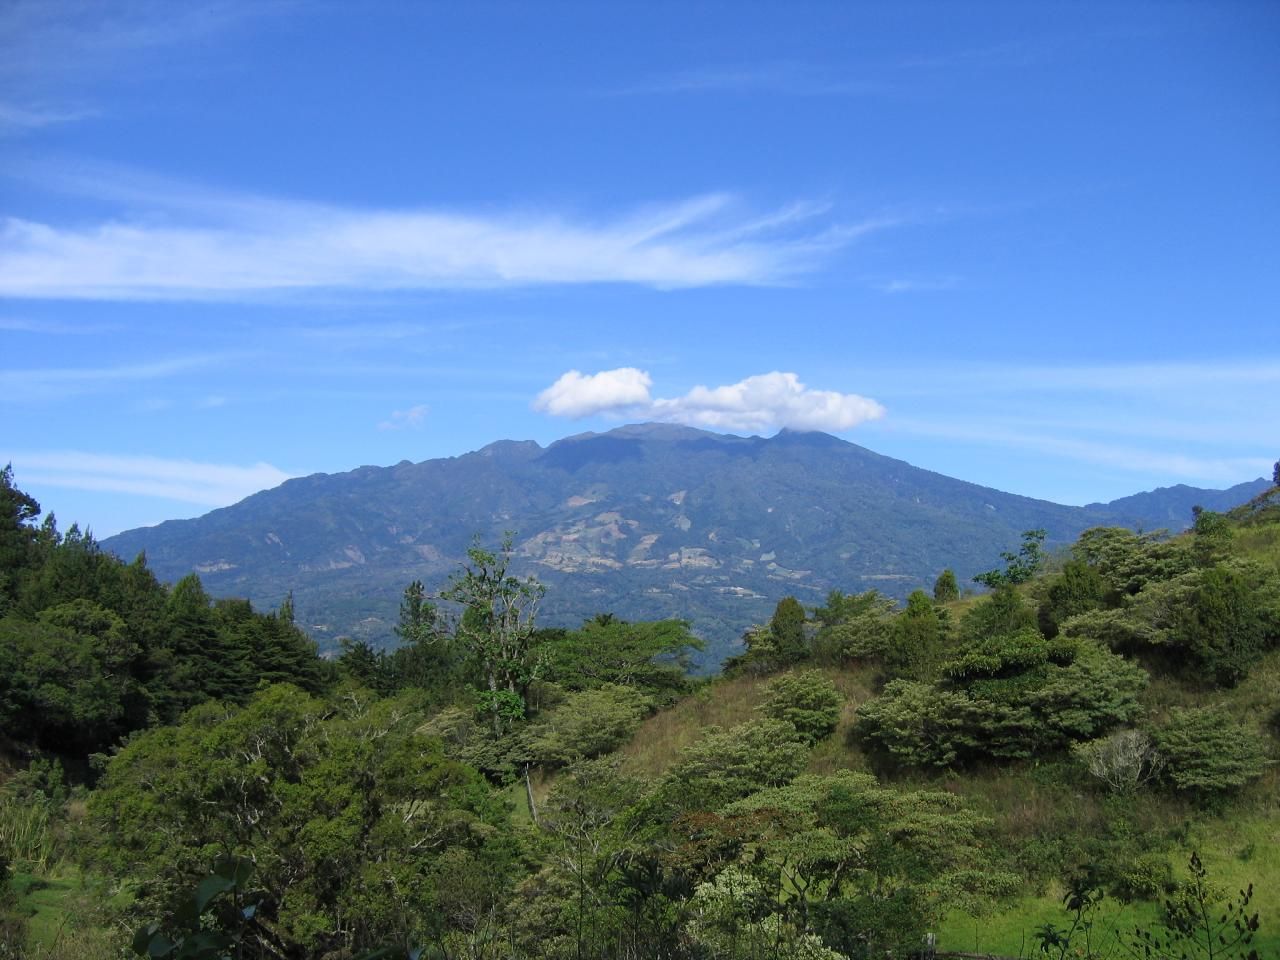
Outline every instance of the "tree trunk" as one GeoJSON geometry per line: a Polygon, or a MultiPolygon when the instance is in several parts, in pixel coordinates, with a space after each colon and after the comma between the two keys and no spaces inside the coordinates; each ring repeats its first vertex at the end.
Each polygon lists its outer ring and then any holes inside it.
{"type": "Polygon", "coordinates": [[[524,778],[526,789],[528,803],[532,820],[535,825],[538,825],[538,817],[534,797],[531,786],[529,771],[529,763],[524,764],[524,778]]]}

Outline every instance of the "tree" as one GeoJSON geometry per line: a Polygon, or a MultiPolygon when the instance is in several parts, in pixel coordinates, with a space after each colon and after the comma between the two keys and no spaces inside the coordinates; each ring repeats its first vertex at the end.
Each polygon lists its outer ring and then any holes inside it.
{"type": "Polygon", "coordinates": [[[631,688],[612,685],[571,693],[561,704],[539,716],[526,732],[524,740],[534,762],[567,764],[583,758],[591,758],[616,749],[633,733],[650,708],[651,701],[641,693],[631,688]]]}
{"type": "Polygon", "coordinates": [[[1134,720],[1140,709],[1136,696],[1148,680],[1144,670],[1092,642],[1047,641],[1031,628],[1017,633],[990,637],[966,645],[944,664],[944,679],[929,685],[896,679],[887,685],[881,695],[860,706],[855,727],[869,745],[896,762],[919,766],[953,766],[979,759],[1023,759],[1098,736],[1114,726],[1134,720]]]}
{"type": "Polygon", "coordinates": [[[14,486],[11,463],[0,470],[0,616],[15,599],[20,572],[32,562],[31,551],[38,534],[34,524],[40,513],[40,505],[34,498],[14,486]]]}
{"type": "Polygon", "coordinates": [[[817,670],[783,674],[770,681],[766,687],[766,698],[762,711],[769,717],[791,723],[800,735],[810,742],[815,742],[831,734],[836,728],[843,698],[832,681],[817,670]]]}
{"type": "Polygon", "coordinates": [[[1036,611],[1011,584],[998,585],[992,594],[981,599],[967,610],[959,622],[959,634],[962,641],[975,642],[988,637],[1015,633],[1026,628],[1033,628],[1036,624],[1036,611]]]}
{"type": "Polygon", "coordinates": [[[1124,796],[1131,795],[1142,785],[1158,777],[1164,768],[1164,759],[1155,748],[1149,735],[1138,729],[1128,729],[1115,732],[1105,737],[1077,744],[1072,751],[1093,776],[1100,780],[1111,792],[1124,796]]]}
{"type": "Polygon", "coordinates": [[[1280,623],[1275,622],[1276,614],[1265,601],[1265,582],[1255,587],[1244,573],[1223,565],[1217,565],[1199,572],[1194,577],[1194,585],[1184,602],[1176,606],[1170,633],[1171,641],[1187,650],[1203,669],[1221,685],[1233,686],[1244,678],[1280,634],[1280,623]]]}
{"type": "Polygon", "coordinates": [[[894,620],[891,642],[884,652],[883,659],[890,675],[930,681],[936,677],[942,655],[945,638],[944,622],[933,602],[923,590],[915,590],[908,596],[906,608],[894,620]]]}
{"type": "Polygon", "coordinates": [[[769,627],[779,659],[783,663],[793,663],[803,658],[806,653],[805,630],[806,615],[803,607],[795,597],[787,596],[778,602],[770,622],[769,627]]]}
{"type": "Polygon", "coordinates": [[[639,822],[625,814],[645,785],[623,773],[615,757],[579,762],[557,779],[539,819],[540,839],[548,855],[546,866],[537,878],[520,891],[520,900],[532,900],[549,914],[533,933],[528,955],[543,957],[572,956],[576,958],[614,956],[607,948],[614,943],[626,916],[619,901],[621,868],[632,854],[630,845],[639,822]]]}
{"type": "Polygon", "coordinates": [[[809,754],[809,744],[790,723],[773,718],[745,722],[727,730],[714,726],[706,727],[698,741],[682,750],[680,758],[668,774],[659,792],[659,798],[678,810],[714,810],[726,803],[746,796],[759,789],[787,783],[803,770],[809,754]]]}
{"type": "Polygon", "coordinates": [[[894,636],[897,602],[873,590],[857,595],[845,595],[833,590],[827,599],[827,605],[815,612],[820,624],[813,646],[815,658],[828,663],[838,663],[850,660],[884,655],[891,645],[894,636]]]}
{"type": "Polygon", "coordinates": [[[1167,761],[1167,776],[1176,789],[1205,797],[1237,790],[1262,775],[1268,765],[1265,743],[1257,732],[1235,720],[1221,707],[1176,709],[1167,724],[1155,732],[1156,746],[1167,761]]]}
{"type": "Polygon", "coordinates": [[[939,603],[948,603],[959,599],[959,590],[955,573],[948,567],[939,575],[934,584],[933,591],[934,600],[939,603]]]}
{"type": "Polygon", "coordinates": [[[690,652],[704,648],[702,641],[689,632],[689,623],[681,620],[670,620],[630,623],[611,617],[597,616],[575,631],[540,631],[546,662],[546,678],[573,691],[609,684],[632,687],[668,701],[687,689],[690,652]]]}
{"type": "Polygon", "coordinates": [[[387,666],[392,685],[396,689],[414,687],[441,694],[449,687],[457,672],[453,647],[448,634],[447,625],[436,606],[429,601],[423,583],[416,579],[406,587],[401,601],[399,621],[395,629],[402,645],[390,654],[387,666]]]}
{"type": "Polygon", "coordinates": [[[1000,557],[1007,563],[1004,571],[994,570],[976,575],[973,580],[993,589],[1002,584],[1016,585],[1029,581],[1036,573],[1044,558],[1042,545],[1048,533],[1043,529],[1035,529],[1022,532],[1023,542],[1017,553],[1003,552],[1000,557]]]}
{"type": "Polygon", "coordinates": [[[1206,510],[1197,505],[1193,507],[1194,517],[1192,551],[1198,566],[1206,567],[1225,559],[1229,551],[1234,534],[1231,523],[1227,517],[1214,511],[1206,510]]]}
{"type": "Polygon", "coordinates": [[[1103,579],[1095,568],[1079,560],[1071,560],[1065,564],[1061,575],[1053,579],[1049,586],[1045,600],[1039,605],[1038,616],[1040,628],[1046,637],[1053,638],[1058,634],[1061,624],[1068,618],[1100,607],[1104,601],[1105,587],[1103,579]]]}
{"type": "Polygon", "coordinates": [[[133,675],[140,652],[129,637],[119,616],[86,599],[48,607],[34,623],[10,617],[0,621],[0,647],[7,651],[0,664],[10,668],[0,680],[0,725],[12,736],[31,738],[48,749],[88,752],[104,749],[125,733],[145,723],[149,701],[133,675]]]}
{"type": "Polygon", "coordinates": [[[799,933],[816,930],[837,956],[885,957],[914,955],[925,931],[938,922],[949,907],[974,908],[994,893],[1011,890],[1015,878],[994,869],[983,840],[992,823],[970,811],[958,797],[942,791],[904,791],[881,787],[871,775],[847,770],[824,776],[804,775],[781,787],[759,791],[724,808],[724,818],[740,818],[753,854],[753,876],[764,883],[764,903],[785,911],[784,919],[799,933]]]}
{"type": "Polygon", "coordinates": [[[545,589],[533,577],[519,578],[510,573],[513,537],[509,532],[496,553],[485,550],[477,542],[467,551],[467,562],[450,577],[449,584],[439,595],[441,599],[458,605],[462,609],[455,636],[472,662],[481,685],[480,709],[489,716],[495,736],[500,736],[505,727],[526,715],[528,686],[538,675],[541,663],[533,644],[536,612],[545,589]]]}
{"type": "Polygon", "coordinates": [[[277,943],[246,948],[245,958],[346,956],[392,942],[419,945],[449,933],[442,905],[459,878],[455,865],[468,857],[502,885],[513,876],[515,849],[504,805],[475,771],[445,758],[439,741],[421,732],[423,719],[412,698],[378,700],[358,692],[329,704],[284,684],[263,689],[243,708],[209,702],[188,713],[181,725],[159,728],[135,737],[109,762],[101,788],[88,801],[93,830],[86,832],[99,862],[138,880],[139,905],[161,909],[206,872],[210,855],[218,851],[257,863],[256,881],[266,893],[256,914],[277,943]]]}

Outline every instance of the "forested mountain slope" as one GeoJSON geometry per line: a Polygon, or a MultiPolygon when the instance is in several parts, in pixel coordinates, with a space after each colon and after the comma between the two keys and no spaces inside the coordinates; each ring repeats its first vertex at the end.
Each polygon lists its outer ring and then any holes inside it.
{"type": "Polygon", "coordinates": [[[103,547],[129,560],[144,550],[151,568],[165,581],[196,572],[213,595],[237,595],[274,607],[292,590],[299,623],[328,650],[345,634],[380,643],[390,641],[401,592],[415,578],[434,589],[463,556],[474,535],[494,544],[506,530],[516,531],[516,565],[549,586],[543,622],[571,625],[604,610],[629,618],[685,617],[711,644],[708,658],[716,663],[750,624],[761,621],[784,594],[814,603],[833,588],[859,592],[873,587],[898,599],[951,566],[964,582],[1032,528],[1046,528],[1050,544],[1066,542],[1091,525],[1118,523],[1150,529],[1190,522],[1182,499],[1220,508],[1244,501],[1268,485],[1261,480],[1220,492],[1175,488],[1079,508],[1008,494],[918,468],[825,434],[784,431],[772,438],[726,436],[674,425],[645,424],[567,438],[544,448],[533,442],[501,441],[464,456],[296,479],[200,518],[129,531],[103,541],[103,547]]]}

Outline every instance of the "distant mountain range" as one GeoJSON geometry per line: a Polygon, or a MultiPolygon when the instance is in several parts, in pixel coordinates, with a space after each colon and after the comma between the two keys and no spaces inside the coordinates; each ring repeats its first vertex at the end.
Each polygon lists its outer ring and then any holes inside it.
{"type": "Polygon", "coordinates": [[[516,533],[517,570],[534,574],[548,586],[541,622],[569,626],[605,610],[627,619],[686,618],[709,643],[708,662],[719,662],[748,625],[768,618],[776,601],[789,593],[812,606],[832,588],[856,593],[873,588],[900,599],[950,566],[964,584],[973,574],[998,566],[1000,552],[1017,548],[1024,530],[1044,527],[1052,547],[1095,525],[1182,529],[1190,523],[1193,504],[1224,511],[1271,486],[1262,479],[1220,491],[1177,486],[1078,508],[1009,494],[924,470],[823,433],[782,432],[771,438],[726,436],[674,425],[644,424],[570,437],[544,448],[532,441],[500,441],[463,456],[298,478],[201,517],[127,531],[104,541],[102,546],[129,560],[142,550],[159,578],[172,581],[195,571],[214,596],[243,596],[272,607],[292,590],[299,623],[328,651],[345,635],[389,644],[403,587],[416,578],[437,590],[475,537],[495,546],[507,529],[516,533]]]}

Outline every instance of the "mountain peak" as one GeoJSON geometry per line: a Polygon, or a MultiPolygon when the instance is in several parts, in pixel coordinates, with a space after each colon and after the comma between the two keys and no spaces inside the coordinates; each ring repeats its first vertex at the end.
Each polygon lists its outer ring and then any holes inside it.
{"type": "Polygon", "coordinates": [[[552,444],[552,447],[562,444],[605,438],[667,441],[722,437],[723,435],[679,424],[662,422],[646,422],[622,425],[602,433],[586,432],[567,437],[552,444]]]}
{"type": "Polygon", "coordinates": [[[500,440],[489,444],[474,452],[478,455],[488,457],[517,455],[525,457],[536,456],[543,448],[534,440],[500,440]]]}

